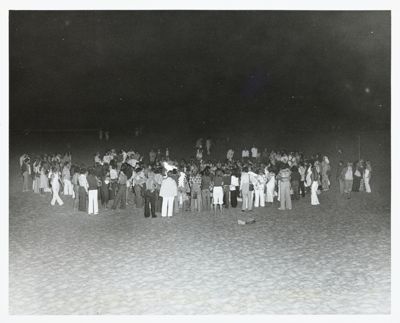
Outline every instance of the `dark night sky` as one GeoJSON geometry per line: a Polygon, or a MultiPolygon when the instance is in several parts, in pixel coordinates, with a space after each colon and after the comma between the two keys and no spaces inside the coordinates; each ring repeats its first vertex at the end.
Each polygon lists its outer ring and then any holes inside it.
{"type": "Polygon", "coordinates": [[[123,128],[140,122],[147,126],[163,127],[164,123],[190,125],[195,128],[201,125],[266,124],[285,129],[301,128],[309,129],[316,125],[334,124],[382,128],[390,124],[390,11],[352,12],[212,11],[10,11],[10,130],[29,128],[93,128],[106,125],[112,128],[123,128]]]}

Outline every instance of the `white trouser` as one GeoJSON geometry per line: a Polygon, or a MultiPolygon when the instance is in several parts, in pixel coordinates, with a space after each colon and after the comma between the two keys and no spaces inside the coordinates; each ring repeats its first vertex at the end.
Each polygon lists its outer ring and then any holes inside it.
{"type": "Polygon", "coordinates": [[[265,205],[265,201],[264,188],[260,189],[256,189],[255,192],[255,201],[254,206],[256,207],[260,207],[258,206],[264,207],[265,205]]]}
{"type": "Polygon", "coordinates": [[[64,204],[59,195],[59,186],[58,188],[57,186],[52,189],[53,195],[53,197],[51,201],[51,205],[55,206],[56,201],[60,206],[64,204]]]}
{"type": "Polygon", "coordinates": [[[223,188],[219,186],[213,188],[213,204],[216,205],[218,204],[221,205],[223,204],[223,188]]]}
{"type": "Polygon", "coordinates": [[[66,179],[64,179],[64,195],[70,195],[74,196],[73,186],[70,180],[66,179]]]}
{"type": "Polygon", "coordinates": [[[174,198],[175,197],[163,197],[162,208],[162,217],[167,217],[165,216],[171,217],[173,212],[174,198]]]}
{"type": "Polygon", "coordinates": [[[365,188],[367,193],[371,193],[371,188],[369,183],[370,179],[369,177],[365,177],[364,180],[365,188]]]}
{"type": "Polygon", "coordinates": [[[98,190],[89,190],[88,193],[88,214],[98,214],[98,190]]]}
{"type": "Polygon", "coordinates": [[[266,201],[270,203],[272,203],[274,199],[274,195],[275,183],[271,184],[267,185],[266,201]]]}
{"type": "Polygon", "coordinates": [[[313,181],[312,185],[311,186],[311,205],[319,205],[319,202],[317,194],[318,186],[318,181],[313,181]]]}

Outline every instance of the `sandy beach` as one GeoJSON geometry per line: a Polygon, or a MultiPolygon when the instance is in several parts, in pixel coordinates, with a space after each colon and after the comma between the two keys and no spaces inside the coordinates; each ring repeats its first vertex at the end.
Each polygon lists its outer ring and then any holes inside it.
{"type": "Polygon", "coordinates": [[[312,208],[308,197],[295,203],[292,212],[277,210],[278,205],[257,209],[250,214],[243,215],[239,209],[229,209],[222,216],[205,213],[183,213],[168,219],[161,218],[147,219],[143,217],[143,211],[129,206],[127,210],[114,212],[104,211],[98,216],[90,216],[84,213],[73,212],[70,197],[64,197],[65,203],[62,207],[50,207],[50,195],[42,197],[31,192],[10,195],[10,314],[389,314],[390,308],[390,208],[376,202],[378,195],[354,194],[351,200],[344,199],[333,191],[320,194],[321,206],[312,208]],[[241,226],[237,224],[237,218],[252,215],[257,223],[241,226]]]}

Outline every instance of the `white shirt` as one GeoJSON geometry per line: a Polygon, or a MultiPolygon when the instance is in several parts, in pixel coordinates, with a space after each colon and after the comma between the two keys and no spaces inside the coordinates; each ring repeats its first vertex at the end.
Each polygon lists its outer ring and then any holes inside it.
{"type": "Polygon", "coordinates": [[[254,148],[251,148],[251,151],[252,157],[256,158],[258,153],[258,149],[256,147],[252,147],[254,148]]]}
{"type": "Polygon", "coordinates": [[[239,187],[239,178],[234,175],[231,175],[231,182],[230,189],[231,191],[235,190],[238,185],[239,187]]]}
{"type": "Polygon", "coordinates": [[[242,153],[242,157],[249,157],[249,151],[247,150],[243,150],[242,153]]]}

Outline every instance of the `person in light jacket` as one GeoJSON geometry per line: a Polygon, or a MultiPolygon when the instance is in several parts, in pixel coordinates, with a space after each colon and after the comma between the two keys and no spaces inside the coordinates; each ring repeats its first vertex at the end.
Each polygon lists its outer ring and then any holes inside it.
{"type": "Polygon", "coordinates": [[[172,217],[173,211],[174,199],[176,195],[177,197],[177,184],[175,180],[171,177],[172,175],[172,171],[167,172],[167,178],[164,179],[161,185],[160,191],[160,195],[163,199],[161,216],[164,217],[172,217]]]}
{"type": "Polygon", "coordinates": [[[365,170],[363,175],[364,177],[364,181],[366,192],[367,193],[371,193],[370,181],[371,177],[372,169],[371,162],[368,160],[367,159],[365,170]]]}

